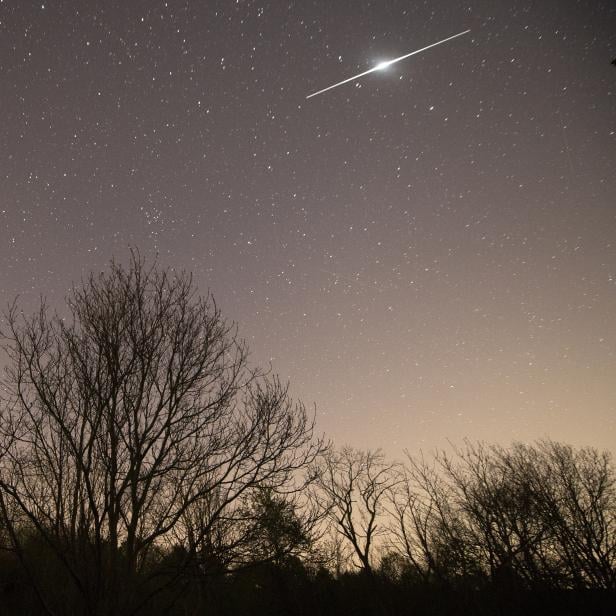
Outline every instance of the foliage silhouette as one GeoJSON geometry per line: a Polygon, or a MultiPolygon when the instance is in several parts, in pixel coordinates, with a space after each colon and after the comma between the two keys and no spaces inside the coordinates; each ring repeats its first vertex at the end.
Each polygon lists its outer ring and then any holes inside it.
{"type": "Polygon", "coordinates": [[[507,447],[470,442],[430,457],[408,455],[404,464],[388,461],[381,452],[331,448],[314,435],[314,424],[301,403],[292,402],[287,385],[248,365],[248,350],[210,297],[199,297],[189,275],[149,266],[135,252],[127,268],[112,262],[110,269],[73,289],[65,316],[51,313],[43,303],[34,316],[23,316],[15,303],[8,308],[3,343],[9,362],[2,386],[0,413],[0,614],[188,615],[283,614],[305,615],[494,614],[611,614],[616,596],[616,472],[610,453],[547,441],[507,447]]]}

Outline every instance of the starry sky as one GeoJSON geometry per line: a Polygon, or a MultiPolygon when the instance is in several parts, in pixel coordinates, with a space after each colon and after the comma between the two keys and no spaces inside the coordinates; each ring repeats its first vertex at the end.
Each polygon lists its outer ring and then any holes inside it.
{"type": "Polygon", "coordinates": [[[406,1],[388,0],[87,0],[0,0],[0,295],[4,305],[18,294],[25,309],[34,307],[41,293],[59,309],[73,281],[105,267],[111,258],[125,259],[131,246],[162,265],[191,270],[200,289],[212,291],[225,316],[238,322],[256,363],[271,364],[306,404],[316,406],[319,428],[335,440],[399,455],[404,450],[430,449],[465,437],[501,442],[547,437],[616,450],[616,66],[616,5],[610,0],[406,1]],[[466,29],[471,33],[308,100],[309,93],[466,29]]]}

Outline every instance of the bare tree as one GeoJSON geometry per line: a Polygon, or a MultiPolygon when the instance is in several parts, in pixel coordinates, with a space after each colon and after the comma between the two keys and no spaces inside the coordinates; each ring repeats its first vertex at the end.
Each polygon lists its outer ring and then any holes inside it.
{"type": "MultiPolygon", "coordinates": [[[[210,503],[209,522],[198,531],[205,536],[244,493],[261,484],[292,490],[295,473],[313,461],[322,444],[313,440],[313,424],[302,404],[290,401],[287,387],[248,368],[247,351],[234,326],[225,322],[211,297],[198,297],[190,275],[147,267],[135,253],[127,269],[112,262],[110,272],[91,277],[68,298],[68,319],[50,313],[44,303],[34,317],[23,316],[14,303],[6,316],[7,328],[3,335],[9,365],[3,385],[8,393],[0,419],[0,487],[6,507],[16,509],[48,544],[73,581],[89,613],[116,614],[137,612],[157,586],[147,585],[147,594],[135,595],[133,582],[153,569],[160,546],[171,539],[187,511],[201,502],[210,503]]],[[[17,527],[12,534],[19,549],[17,527]]]]}
{"type": "Polygon", "coordinates": [[[385,497],[388,491],[399,480],[395,472],[396,464],[387,463],[381,451],[361,451],[346,447],[338,451],[329,449],[319,460],[316,483],[321,503],[328,517],[338,531],[351,545],[359,566],[365,573],[372,573],[372,559],[376,541],[385,531],[385,525],[381,526],[381,519],[385,512],[385,497]]]}
{"type": "Polygon", "coordinates": [[[409,459],[404,482],[398,485],[391,499],[393,545],[405,556],[415,572],[427,579],[433,576],[444,581],[485,576],[494,583],[527,587],[582,588],[614,589],[616,578],[616,479],[610,456],[589,448],[577,450],[550,440],[533,445],[515,444],[508,448],[466,442],[465,448],[454,448],[453,455],[440,452],[430,464],[423,459],[409,459]]]}
{"type": "Polygon", "coordinates": [[[401,480],[389,494],[389,528],[392,548],[406,560],[411,572],[424,581],[431,582],[447,583],[477,575],[475,546],[469,540],[468,529],[455,500],[455,492],[442,474],[435,460],[428,461],[423,455],[413,458],[407,452],[407,463],[402,471],[401,480]]]}
{"type": "Polygon", "coordinates": [[[459,509],[465,520],[471,542],[479,548],[479,560],[492,580],[522,583],[529,586],[542,581],[542,573],[548,556],[545,549],[549,526],[539,514],[533,493],[534,477],[534,456],[522,447],[505,448],[467,442],[464,449],[455,449],[455,459],[441,453],[438,459],[442,470],[449,481],[459,509]]]}
{"type": "Polygon", "coordinates": [[[597,588],[609,590],[616,590],[616,473],[609,453],[590,448],[575,449],[569,446],[549,441],[543,441],[533,448],[536,469],[533,489],[535,502],[544,522],[551,530],[551,552],[558,556],[558,566],[552,569],[551,576],[560,585],[577,588],[597,588]]]}

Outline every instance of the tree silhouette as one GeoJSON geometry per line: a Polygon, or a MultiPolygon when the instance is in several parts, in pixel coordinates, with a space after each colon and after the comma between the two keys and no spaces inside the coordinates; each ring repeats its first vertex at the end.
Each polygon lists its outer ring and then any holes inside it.
{"type": "Polygon", "coordinates": [[[304,554],[312,545],[311,537],[315,521],[313,517],[304,518],[293,502],[275,493],[270,487],[264,486],[256,489],[250,503],[248,513],[251,520],[251,541],[250,552],[253,559],[262,562],[271,562],[278,566],[284,566],[290,557],[295,557],[304,554]]]}
{"type": "Polygon", "coordinates": [[[113,262],[109,271],[89,278],[81,287],[74,288],[68,302],[68,317],[50,313],[44,303],[33,317],[23,316],[15,303],[8,309],[4,348],[11,361],[3,385],[8,394],[0,420],[0,483],[3,513],[16,550],[24,552],[19,532],[24,523],[44,541],[73,584],[85,612],[100,614],[136,613],[161,587],[153,581],[161,548],[176,540],[186,513],[205,501],[210,507],[208,521],[198,529],[197,545],[244,496],[260,484],[292,490],[296,472],[312,461],[322,445],[312,440],[313,424],[302,405],[291,400],[286,387],[248,367],[246,345],[237,337],[236,328],[225,322],[212,298],[198,296],[189,275],[147,266],[135,252],[127,269],[113,262]]]}
{"type": "Polygon", "coordinates": [[[381,519],[385,512],[385,501],[387,493],[399,480],[395,471],[396,465],[387,463],[381,451],[362,451],[346,447],[339,451],[330,450],[322,455],[316,468],[318,493],[322,507],[336,530],[349,542],[362,570],[366,573],[372,573],[373,565],[372,558],[377,538],[385,532],[385,526],[381,526],[381,519]]]}

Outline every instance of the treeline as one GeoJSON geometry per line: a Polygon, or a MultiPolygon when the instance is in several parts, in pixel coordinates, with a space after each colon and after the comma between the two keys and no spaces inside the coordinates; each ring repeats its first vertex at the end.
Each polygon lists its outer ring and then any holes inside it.
{"type": "Polygon", "coordinates": [[[567,445],[546,441],[531,445],[517,444],[509,448],[467,443],[464,448],[437,454],[430,459],[409,457],[405,465],[387,464],[381,455],[345,449],[341,452],[328,452],[317,480],[329,518],[351,547],[357,564],[367,573],[372,573],[373,563],[379,562],[380,572],[397,579],[405,576],[446,586],[498,584],[521,589],[591,589],[616,590],[616,497],[614,468],[609,454],[589,448],[577,450],[567,445]],[[379,545],[379,558],[371,553],[374,545],[379,545]]]}
{"type": "Polygon", "coordinates": [[[248,350],[233,325],[226,322],[211,297],[199,297],[189,275],[147,266],[136,253],[126,269],[117,263],[72,290],[64,314],[51,313],[44,304],[29,317],[13,303],[5,315],[2,337],[8,365],[3,379],[0,412],[0,614],[90,614],[100,616],[143,614],[445,614],[612,613],[616,588],[616,495],[614,467],[609,454],[548,441],[506,448],[472,443],[427,457],[408,456],[404,462],[390,462],[379,452],[333,447],[315,433],[314,419],[276,377],[249,365],[248,350]]]}

